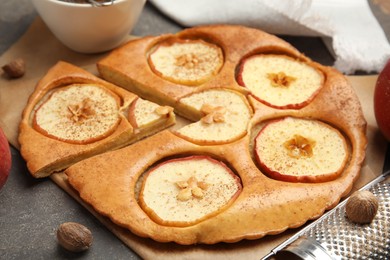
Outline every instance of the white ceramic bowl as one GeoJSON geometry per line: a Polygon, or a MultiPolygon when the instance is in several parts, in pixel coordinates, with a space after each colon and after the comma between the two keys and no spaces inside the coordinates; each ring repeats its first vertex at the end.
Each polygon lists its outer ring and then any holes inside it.
{"type": "Polygon", "coordinates": [[[125,38],[131,31],[135,25],[141,13],[146,0],[116,0],[111,4],[101,7],[92,6],[91,4],[82,4],[72,3],[56,0],[31,0],[38,13],[55,36],[66,46],[75,51],[83,53],[97,53],[113,49],[122,43],[125,38]]]}

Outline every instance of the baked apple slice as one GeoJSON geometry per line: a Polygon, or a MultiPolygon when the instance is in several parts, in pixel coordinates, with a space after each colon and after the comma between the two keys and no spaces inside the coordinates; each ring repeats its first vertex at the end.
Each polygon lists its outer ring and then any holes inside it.
{"type": "Polygon", "coordinates": [[[49,137],[71,143],[90,143],[101,139],[108,136],[116,128],[120,121],[119,111],[120,103],[120,99],[118,96],[107,89],[95,84],[73,84],[68,86],[55,89],[37,109],[34,115],[33,122],[34,129],[49,137]]]}
{"type": "Polygon", "coordinates": [[[342,172],[349,158],[349,153],[346,140],[342,134],[336,129],[331,126],[320,121],[315,120],[287,117],[269,123],[261,130],[255,139],[255,157],[262,170],[269,176],[277,180],[293,182],[320,182],[329,181],[337,178],[342,172]]]}
{"type": "Polygon", "coordinates": [[[157,45],[150,55],[148,60],[151,68],[155,73],[165,79],[175,83],[190,85],[198,85],[203,83],[218,73],[223,64],[223,56],[221,48],[216,45],[199,39],[195,40],[187,40],[172,38],[157,45]]]}
{"type": "Polygon", "coordinates": [[[281,109],[299,109],[309,104],[319,91],[323,85],[324,81],[324,76],[322,72],[307,63],[300,61],[284,55],[269,55],[261,54],[248,57],[243,61],[238,74],[237,80],[239,84],[249,89],[254,97],[261,102],[269,106],[281,109]]]}
{"type": "Polygon", "coordinates": [[[132,104],[129,111],[129,120],[136,130],[133,131],[139,131],[143,129],[147,128],[153,125],[155,127],[161,123],[165,124],[167,120],[168,121],[173,121],[173,124],[175,119],[172,107],[166,106],[161,106],[157,104],[141,98],[137,98],[132,104]]]}
{"type": "Polygon", "coordinates": [[[150,170],[145,177],[140,194],[140,205],[149,216],[158,224],[172,226],[189,226],[216,215],[228,207],[239,195],[242,188],[239,177],[232,172],[225,164],[210,157],[206,156],[189,156],[189,157],[174,159],[163,162],[150,170]]]}
{"type": "Polygon", "coordinates": [[[220,144],[234,141],[244,136],[247,132],[248,125],[252,115],[252,111],[250,106],[244,95],[234,91],[225,89],[212,89],[200,92],[199,92],[180,99],[180,106],[185,106],[187,110],[195,110],[199,112],[201,119],[194,123],[185,126],[177,130],[176,134],[185,139],[194,143],[201,144],[220,144]]]}

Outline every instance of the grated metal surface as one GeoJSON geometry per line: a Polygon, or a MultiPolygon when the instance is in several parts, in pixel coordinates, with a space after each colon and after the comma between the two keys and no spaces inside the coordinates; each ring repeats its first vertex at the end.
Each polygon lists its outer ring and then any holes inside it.
{"type": "Polygon", "coordinates": [[[379,199],[379,206],[377,214],[374,219],[370,224],[361,225],[350,222],[345,215],[345,203],[341,206],[336,208],[332,213],[312,227],[304,232],[303,235],[313,238],[318,242],[336,259],[370,259],[381,260],[390,259],[390,182],[381,182],[374,185],[368,189],[379,199]]]}

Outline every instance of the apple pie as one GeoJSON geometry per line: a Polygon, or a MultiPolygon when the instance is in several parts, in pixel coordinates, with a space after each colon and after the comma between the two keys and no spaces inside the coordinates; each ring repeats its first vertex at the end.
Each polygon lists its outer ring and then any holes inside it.
{"type": "MultiPolygon", "coordinates": [[[[61,82],[61,88],[47,95],[35,94],[25,113],[20,140],[25,143],[35,135],[44,137],[43,147],[55,147],[53,143],[66,143],[75,152],[74,146],[85,147],[79,153],[98,150],[100,154],[75,163],[74,156],[66,155],[64,145],[59,146],[61,152],[51,149],[54,156],[72,165],[65,170],[67,182],[84,202],[105,218],[139,236],[153,239],[160,242],[173,242],[184,245],[239,241],[243,239],[256,239],[301,226],[309,220],[317,218],[334,206],[350,191],[359,174],[365,155],[366,139],[365,134],[366,124],[359,101],[351,86],[344,76],[334,69],[314,62],[283,40],[256,29],[227,25],[213,25],[186,29],[174,35],[151,36],[132,40],[110,53],[97,64],[101,77],[123,89],[110,88],[106,91],[85,80],[61,82]],[[121,149],[111,150],[129,143],[127,138],[146,131],[160,122],[170,122],[172,109],[190,122],[163,131],[121,149]],[[71,96],[84,83],[89,87],[79,93],[92,91],[97,93],[70,98],[78,103],[65,103],[67,116],[58,120],[51,114],[58,109],[58,96],[71,96]],[[87,130],[82,137],[68,134],[74,131],[74,126],[67,126],[62,130],[54,130],[52,119],[60,126],[64,124],[61,120],[74,121],[80,127],[103,124],[98,130],[87,130]],[[95,94],[108,106],[100,108],[110,113],[109,117],[102,121],[94,119],[101,116],[101,112],[94,109],[95,94]],[[123,111],[133,111],[131,116],[123,116],[123,111]],[[120,103],[111,92],[120,96],[120,103]]],[[[32,148],[27,145],[21,153],[31,157],[33,153],[32,148]]],[[[93,82],[106,85],[103,81],[94,78],[93,82]]]]}

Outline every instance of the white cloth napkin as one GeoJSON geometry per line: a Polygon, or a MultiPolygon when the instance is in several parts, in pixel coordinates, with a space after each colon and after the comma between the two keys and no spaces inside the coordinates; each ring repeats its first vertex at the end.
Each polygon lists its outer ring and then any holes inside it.
{"type": "Polygon", "coordinates": [[[380,25],[372,13],[367,0],[149,0],[161,11],[182,25],[188,27],[207,24],[239,24],[257,28],[273,34],[303,36],[321,36],[336,58],[334,67],[347,74],[351,74],[358,70],[369,72],[380,72],[390,57],[390,46],[380,25]]]}

